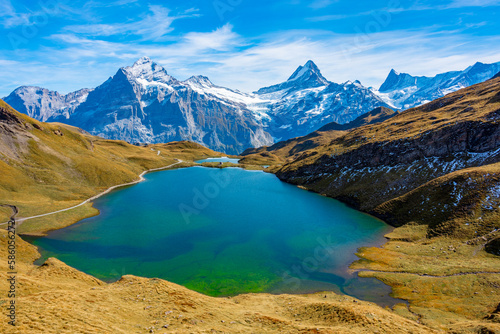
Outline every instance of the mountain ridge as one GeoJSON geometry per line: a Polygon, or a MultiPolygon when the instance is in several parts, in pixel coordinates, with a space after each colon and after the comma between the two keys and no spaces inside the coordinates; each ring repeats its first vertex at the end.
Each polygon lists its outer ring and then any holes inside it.
{"type": "Polygon", "coordinates": [[[311,133],[305,136],[290,139],[273,144],[273,146],[248,149],[241,154],[244,158],[239,162],[244,163],[279,164],[299,159],[310,151],[322,145],[325,145],[345,134],[346,132],[365,125],[373,124],[382,122],[397,115],[397,112],[385,107],[378,107],[371,111],[346,124],[330,123],[311,133]]]}
{"type": "Polygon", "coordinates": [[[384,82],[376,92],[387,102],[399,109],[409,109],[426,103],[441,97],[447,94],[466,87],[482,82],[491,78],[500,71],[500,62],[489,64],[485,64],[477,61],[474,65],[468,67],[462,71],[452,71],[438,74],[432,77],[420,76],[414,76],[407,73],[399,73],[392,69],[384,82]]]}
{"type": "MultiPolygon", "coordinates": [[[[92,134],[111,139],[119,139],[134,143],[155,143],[182,140],[190,140],[220,151],[232,154],[241,153],[245,148],[269,145],[280,139],[304,135],[330,121],[346,122],[378,106],[387,104],[358,82],[338,85],[327,81],[322,75],[318,67],[311,60],[298,68],[285,83],[275,85],[270,94],[248,94],[215,85],[206,76],[193,76],[184,81],[180,81],[169,75],[165,69],[147,57],[142,57],[131,66],[123,67],[107,80],[80,99],[81,103],[70,105],[60,98],[58,103],[36,103],[40,97],[35,91],[29,98],[12,92],[5,100],[24,112],[37,111],[30,114],[46,121],[67,123],[84,129],[92,134]],[[303,104],[301,94],[305,94],[307,103],[303,104]],[[339,102],[335,97],[338,93],[343,97],[339,102]],[[318,95],[320,91],[326,91],[324,97],[318,95]]],[[[59,93],[46,90],[44,94],[48,96],[60,96],[59,93]]]]}
{"type": "Polygon", "coordinates": [[[215,85],[208,77],[199,75],[180,81],[168,74],[167,70],[147,57],[141,57],[133,65],[120,68],[113,76],[94,89],[85,89],[64,95],[41,88],[24,86],[17,89],[6,97],[6,101],[22,112],[43,121],[62,122],[82,128],[93,134],[112,139],[119,139],[134,143],[155,143],[182,140],[189,140],[229,154],[237,154],[250,147],[268,146],[273,143],[308,134],[331,122],[345,124],[378,107],[401,109],[418,105],[479,80],[499,72],[491,73],[493,64],[477,63],[463,71],[456,71],[439,74],[432,78],[412,76],[392,70],[379,91],[364,86],[357,80],[338,84],[327,80],[314,62],[310,60],[295,70],[287,81],[263,88],[250,94],[215,85]]]}

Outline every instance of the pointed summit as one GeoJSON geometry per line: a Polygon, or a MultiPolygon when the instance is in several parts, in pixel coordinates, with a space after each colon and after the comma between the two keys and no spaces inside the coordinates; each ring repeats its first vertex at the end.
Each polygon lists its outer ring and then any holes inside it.
{"type": "Polygon", "coordinates": [[[319,69],[315,63],[311,60],[308,60],[304,66],[299,66],[296,71],[291,75],[287,81],[309,81],[313,83],[317,83],[319,86],[328,84],[328,82],[322,75],[319,69]]]}
{"type": "Polygon", "coordinates": [[[133,64],[134,65],[131,67],[135,67],[140,66],[146,64],[153,63],[151,59],[149,57],[145,56],[144,56],[140,58],[133,64]]]}
{"type": "Polygon", "coordinates": [[[380,92],[384,92],[396,89],[402,89],[416,83],[415,82],[416,78],[406,73],[399,73],[392,68],[389,74],[384,82],[379,89],[380,92]]]}
{"type": "Polygon", "coordinates": [[[288,79],[288,80],[280,84],[260,89],[260,90],[255,93],[260,94],[264,94],[271,93],[279,91],[287,90],[287,92],[294,91],[300,89],[304,89],[325,86],[329,85],[331,83],[325,78],[324,78],[316,64],[312,60],[308,60],[304,66],[299,66],[295,71],[288,79]]]}
{"type": "Polygon", "coordinates": [[[126,76],[131,80],[143,79],[147,81],[156,81],[164,83],[169,83],[176,79],[170,76],[164,68],[153,61],[148,57],[144,56],[139,59],[131,66],[126,67],[122,69],[126,76]]]}

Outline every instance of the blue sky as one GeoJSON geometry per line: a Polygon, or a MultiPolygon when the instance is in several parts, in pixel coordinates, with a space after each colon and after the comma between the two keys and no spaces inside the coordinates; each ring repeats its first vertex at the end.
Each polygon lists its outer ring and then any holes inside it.
{"type": "Polygon", "coordinates": [[[366,86],[379,87],[391,69],[416,75],[431,75],[450,70],[461,70],[478,61],[491,63],[500,61],[500,1],[484,0],[445,0],[436,5],[436,1],[372,0],[345,1],[341,0],[277,0],[273,1],[253,0],[172,0],[160,1],[120,0],[110,1],[0,0],[0,96],[4,96],[20,85],[37,85],[64,93],[101,84],[120,67],[130,65],[141,56],[148,56],[167,69],[170,74],[182,80],[199,73],[208,76],[214,83],[248,92],[286,80],[296,68],[311,59],[317,64],[326,78],[337,83],[358,79],[366,86]]]}

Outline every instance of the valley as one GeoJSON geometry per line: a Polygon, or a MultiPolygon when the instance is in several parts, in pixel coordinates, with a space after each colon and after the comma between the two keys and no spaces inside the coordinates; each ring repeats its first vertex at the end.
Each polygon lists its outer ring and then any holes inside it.
{"type": "MultiPolygon", "coordinates": [[[[34,246],[22,240],[24,234],[29,239],[62,229],[99,213],[90,202],[75,209],[24,221],[19,227],[19,242],[20,322],[19,333],[39,332],[42,325],[48,327],[47,333],[69,329],[90,332],[105,328],[127,331],[148,332],[154,327],[171,333],[214,331],[245,332],[256,330],[264,332],[373,332],[375,328],[387,331],[432,333],[437,332],[469,333],[494,332],[499,330],[498,307],[500,280],[500,261],[498,257],[499,205],[499,106],[500,78],[493,79],[462,89],[419,107],[400,112],[384,107],[375,109],[346,124],[328,123],[310,134],[267,146],[246,150],[242,155],[224,163],[205,161],[202,166],[217,168],[240,167],[273,173],[283,181],[341,201],[356,209],[380,218],[396,228],[385,236],[389,241],[382,246],[365,244],[355,252],[360,259],[351,264],[350,270],[360,277],[379,280],[392,288],[391,297],[405,301],[385,310],[374,304],[331,292],[301,295],[244,294],[233,297],[208,297],[163,280],[142,278],[128,275],[113,283],[107,283],[76,270],[51,257],[38,267],[32,263],[41,256],[34,246]],[[90,305],[98,305],[97,310],[111,312],[117,316],[88,322],[95,314],[90,305]],[[65,317],[51,311],[50,300],[62,300],[65,317]],[[129,312],[140,312],[142,317],[124,320],[129,312]],[[77,321],[68,318],[79,313],[77,321]]],[[[18,112],[2,101],[0,107],[0,143],[1,154],[0,197],[3,203],[19,207],[18,218],[40,215],[74,206],[113,186],[138,180],[140,174],[149,169],[193,167],[199,160],[227,156],[191,142],[134,145],[121,141],[100,138],[72,126],[59,123],[43,123],[18,112]]],[[[2,222],[11,216],[10,208],[0,207],[2,222]]],[[[6,275],[6,268],[2,267],[2,278],[6,275]]],[[[1,242],[7,242],[4,231],[1,242]]]]}
{"type": "Polygon", "coordinates": [[[221,0],[208,1],[112,0],[50,1],[0,0],[0,333],[11,334],[457,334],[500,334],[500,0],[384,1],[314,0],[263,1],[221,0]]]}

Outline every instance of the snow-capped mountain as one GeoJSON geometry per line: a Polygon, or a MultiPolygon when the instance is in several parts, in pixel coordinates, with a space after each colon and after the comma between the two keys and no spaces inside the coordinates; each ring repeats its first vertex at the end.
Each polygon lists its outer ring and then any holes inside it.
{"type": "Polygon", "coordinates": [[[306,134],[332,121],[343,123],[348,122],[378,106],[387,106],[383,101],[358,82],[349,82],[339,85],[325,79],[315,64],[311,60],[298,68],[287,81],[277,85],[261,89],[256,93],[248,94],[215,85],[205,76],[194,76],[184,81],[180,81],[169,75],[165,69],[144,56],[131,66],[119,69],[115,75],[93,90],[83,90],[63,96],[58,93],[36,87],[20,87],[4,100],[20,111],[40,120],[62,122],[82,128],[90,133],[111,139],[121,139],[129,142],[154,143],[182,140],[190,140],[227,153],[239,153],[248,148],[272,144],[276,140],[287,139],[306,134]]]}
{"type": "Polygon", "coordinates": [[[405,109],[425,103],[448,93],[490,78],[500,71],[500,63],[490,65],[478,63],[465,70],[440,74],[432,78],[399,74],[393,70],[378,91],[365,87],[358,81],[339,84],[328,81],[312,61],[300,66],[286,81],[249,94],[215,85],[205,76],[194,76],[184,81],[180,81],[169,75],[165,69],[145,56],[130,66],[121,68],[105,82],[93,90],[85,89],[64,95],[38,87],[20,87],[3,99],[18,110],[42,121],[57,121],[73,125],[105,138],[125,140],[134,143],[155,143],[182,140],[190,140],[226,153],[240,153],[246,148],[270,145],[274,142],[308,134],[331,122],[345,124],[378,107],[393,107],[405,109]]]}
{"type": "Polygon", "coordinates": [[[440,74],[433,77],[415,76],[405,73],[399,73],[392,69],[387,78],[378,91],[373,91],[389,104],[398,109],[407,109],[421,105],[463,88],[482,82],[491,78],[500,71],[500,62],[491,64],[486,64],[478,62],[463,71],[453,71],[440,74]]]}
{"type": "Polygon", "coordinates": [[[68,115],[72,113],[77,106],[85,101],[91,89],[83,89],[64,95],[43,88],[30,86],[21,86],[12,92],[8,97],[4,98],[12,107],[21,112],[26,114],[31,117],[42,121],[46,121],[56,115],[68,115]]]}
{"type": "Polygon", "coordinates": [[[345,124],[378,107],[390,107],[387,103],[358,81],[353,82],[349,81],[342,84],[330,82],[323,77],[319,69],[312,61],[308,61],[304,66],[300,66],[287,81],[276,85],[260,89],[255,94],[263,100],[268,100],[267,113],[270,120],[268,125],[269,131],[276,139],[283,140],[305,135],[318,129],[324,125],[333,122],[345,124]]]}
{"type": "Polygon", "coordinates": [[[324,86],[328,85],[330,82],[322,76],[321,72],[317,66],[313,61],[309,60],[304,66],[299,66],[295,72],[290,76],[288,80],[282,83],[268,87],[262,88],[255,93],[260,94],[265,94],[277,92],[281,91],[282,92],[289,90],[297,91],[298,90],[324,86]]]}
{"type": "Polygon", "coordinates": [[[112,139],[122,139],[130,142],[153,143],[187,140],[197,142],[216,150],[236,154],[248,147],[265,145],[272,143],[272,137],[264,129],[263,125],[254,117],[254,113],[246,107],[244,94],[214,85],[206,77],[194,77],[182,82],[170,76],[164,68],[145,57],[138,60],[133,66],[121,68],[114,76],[90,93],[86,101],[76,108],[70,118],[65,120],[56,118],[48,120],[63,121],[83,128],[93,134],[112,139]]]}

